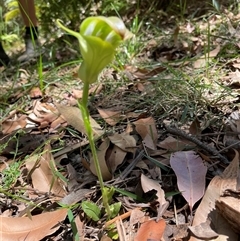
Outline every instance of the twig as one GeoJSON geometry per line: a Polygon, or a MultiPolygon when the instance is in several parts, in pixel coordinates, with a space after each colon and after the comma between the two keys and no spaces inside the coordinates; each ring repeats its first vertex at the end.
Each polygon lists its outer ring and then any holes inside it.
{"type": "Polygon", "coordinates": [[[171,134],[179,136],[194,143],[201,148],[205,150],[213,155],[218,157],[220,161],[224,163],[225,164],[229,164],[229,161],[215,149],[211,147],[206,145],[194,137],[187,134],[181,130],[179,129],[174,128],[167,126],[165,126],[167,132],[171,133],[171,134]]]}
{"type": "Polygon", "coordinates": [[[141,210],[141,206],[140,208],[136,208],[129,211],[114,218],[110,220],[105,223],[105,227],[103,228],[106,228],[110,225],[114,223],[118,220],[123,219],[121,220],[128,218],[131,214],[133,210],[141,210]]]}

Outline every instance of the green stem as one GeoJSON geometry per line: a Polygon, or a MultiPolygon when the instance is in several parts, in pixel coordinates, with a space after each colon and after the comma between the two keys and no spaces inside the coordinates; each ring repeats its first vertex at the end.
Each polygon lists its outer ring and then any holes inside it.
{"type": "Polygon", "coordinates": [[[107,214],[108,217],[112,216],[111,215],[111,213],[108,201],[108,197],[105,191],[104,190],[104,184],[101,171],[100,165],[98,159],[97,153],[95,145],[93,133],[90,121],[90,117],[87,105],[89,103],[88,102],[89,82],[87,81],[84,82],[83,90],[83,94],[81,103],[79,103],[79,107],[80,107],[86,131],[89,141],[90,147],[92,152],[94,164],[99,182],[103,200],[103,204],[105,207],[107,214]]]}

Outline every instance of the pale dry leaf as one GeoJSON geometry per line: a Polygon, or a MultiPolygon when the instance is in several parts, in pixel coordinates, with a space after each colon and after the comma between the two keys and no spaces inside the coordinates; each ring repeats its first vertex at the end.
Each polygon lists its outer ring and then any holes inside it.
{"type": "Polygon", "coordinates": [[[111,136],[108,137],[112,143],[119,147],[120,148],[124,151],[126,152],[130,152],[135,153],[136,147],[136,141],[134,137],[129,135],[130,134],[125,133],[121,133],[121,134],[116,133],[111,136]]]}
{"type": "MultiPolygon", "coordinates": [[[[104,180],[106,181],[111,179],[112,178],[112,174],[110,172],[108,167],[106,163],[106,153],[108,148],[110,144],[110,142],[108,138],[106,138],[99,147],[97,151],[97,155],[100,166],[101,172],[104,180]]],[[[97,176],[97,175],[93,159],[93,158],[91,155],[90,162],[90,169],[93,174],[97,176]]]]}
{"type": "Polygon", "coordinates": [[[145,212],[142,211],[136,208],[132,210],[130,217],[129,224],[130,222],[130,226],[132,229],[134,225],[138,223],[142,223],[143,220],[144,222],[145,217],[144,219],[145,215],[145,212]]]}
{"type": "Polygon", "coordinates": [[[181,191],[183,196],[189,204],[191,210],[196,202],[203,196],[205,189],[205,179],[207,171],[207,167],[205,166],[201,157],[197,155],[194,151],[182,151],[180,152],[176,152],[171,155],[170,160],[170,164],[174,171],[177,177],[177,183],[179,191],[181,191]]]}
{"type": "Polygon", "coordinates": [[[105,122],[111,126],[115,126],[122,118],[122,116],[121,111],[115,111],[108,109],[103,109],[97,108],[98,111],[100,115],[104,120],[105,122]]]}
{"type": "MultiPolygon", "coordinates": [[[[220,213],[217,212],[216,207],[216,202],[220,197],[220,196],[224,194],[225,190],[228,189],[236,190],[239,162],[239,153],[235,150],[235,156],[233,160],[225,170],[222,176],[215,176],[211,181],[199,206],[196,211],[193,221],[193,226],[195,226],[205,222],[208,220],[212,221],[214,227],[214,231],[218,233],[219,237],[214,240],[218,241],[222,241],[237,240],[237,234],[233,231],[231,227],[226,220],[222,217],[220,213]]],[[[200,239],[192,236],[189,241],[200,241],[200,239]]]]}
{"type": "Polygon", "coordinates": [[[141,176],[141,184],[142,188],[145,193],[152,190],[156,190],[157,192],[156,194],[157,198],[158,203],[159,201],[160,206],[162,206],[167,203],[165,198],[165,194],[161,186],[157,181],[150,179],[146,176],[143,173],[141,176]]]}
{"type": "Polygon", "coordinates": [[[50,145],[46,145],[43,152],[40,156],[36,154],[29,157],[26,161],[26,167],[31,175],[33,186],[36,189],[40,191],[48,193],[49,192],[53,193],[58,196],[56,196],[56,200],[60,199],[66,195],[66,193],[64,189],[64,185],[62,182],[54,173],[56,169],[53,156],[52,155],[50,145]]]}
{"type": "Polygon", "coordinates": [[[208,53],[206,53],[193,63],[193,66],[195,69],[205,67],[207,63],[211,61],[211,59],[217,56],[221,48],[221,47],[219,44],[216,48],[208,53]]]}
{"type": "Polygon", "coordinates": [[[58,230],[60,226],[59,223],[64,220],[67,214],[67,209],[61,209],[51,212],[47,212],[37,215],[32,216],[31,219],[27,217],[17,217],[13,218],[7,217],[0,217],[0,234],[1,240],[6,241],[11,241],[15,240],[24,241],[38,241],[51,234],[58,230]]]}
{"type": "Polygon", "coordinates": [[[149,118],[143,118],[138,120],[132,123],[135,125],[136,129],[136,130],[143,140],[144,145],[149,148],[153,150],[155,150],[158,137],[155,121],[152,117],[147,117],[149,118]]]}
{"type": "Polygon", "coordinates": [[[190,231],[197,237],[203,240],[208,240],[217,238],[219,236],[218,233],[217,233],[211,228],[210,223],[211,222],[207,221],[205,222],[195,226],[189,227],[190,231]]]}
{"type": "MultiPolygon", "coordinates": [[[[64,118],[68,123],[68,124],[72,126],[77,130],[82,133],[86,134],[86,130],[85,129],[81,111],[78,107],[66,106],[58,104],[55,104],[58,110],[64,118]]],[[[101,127],[94,119],[90,117],[90,123],[93,130],[93,132],[94,138],[98,138],[104,134],[104,132],[101,127]]]]}

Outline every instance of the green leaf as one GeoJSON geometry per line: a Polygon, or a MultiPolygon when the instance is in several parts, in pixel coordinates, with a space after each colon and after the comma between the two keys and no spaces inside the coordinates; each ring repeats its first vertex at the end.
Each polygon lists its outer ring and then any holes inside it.
{"type": "Polygon", "coordinates": [[[72,230],[74,239],[74,241],[79,241],[79,236],[77,228],[73,214],[71,209],[68,209],[68,213],[66,214],[68,214],[68,218],[71,225],[72,230]]]}
{"type": "Polygon", "coordinates": [[[104,195],[106,195],[108,199],[109,204],[110,203],[112,199],[112,197],[115,191],[115,188],[114,187],[108,188],[109,187],[104,187],[103,189],[104,195]]]}
{"type": "Polygon", "coordinates": [[[118,231],[115,229],[108,231],[108,237],[109,237],[114,240],[117,240],[119,237],[118,231]]]}
{"type": "Polygon", "coordinates": [[[144,199],[140,197],[135,194],[125,190],[117,188],[115,188],[115,191],[125,196],[127,196],[131,198],[140,202],[145,202],[145,201],[144,199]]]}
{"type": "Polygon", "coordinates": [[[95,221],[98,221],[100,217],[101,210],[100,209],[95,203],[88,201],[83,201],[81,204],[81,206],[85,214],[90,218],[95,221]]]}
{"type": "Polygon", "coordinates": [[[118,203],[115,203],[109,206],[110,208],[111,213],[111,217],[109,218],[113,218],[118,215],[121,207],[121,202],[116,202],[118,203]]]}
{"type": "Polygon", "coordinates": [[[170,169],[170,168],[164,165],[155,159],[147,155],[144,155],[144,157],[145,157],[150,161],[152,162],[160,168],[164,170],[165,171],[169,171],[170,169]]]}
{"type": "Polygon", "coordinates": [[[19,9],[17,8],[18,9],[14,9],[12,10],[7,12],[4,16],[6,22],[7,22],[17,17],[20,13],[19,9]]]}

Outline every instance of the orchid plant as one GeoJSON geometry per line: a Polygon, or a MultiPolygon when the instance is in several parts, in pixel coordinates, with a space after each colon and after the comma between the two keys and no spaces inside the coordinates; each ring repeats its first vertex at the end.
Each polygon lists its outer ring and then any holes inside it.
{"type": "Polygon", "coordinates": [[[109,198],[110,196],[108,190],[104,185],[101,171],[97,155],[92,128],[90,122],[90,115],[87,107],[88,99],[89,85],[97,81],[100,73],[114,58],[117,48],[123,41],[132,36],[132,33],[128,31],[121,19],[117,17],[109,17],[98,16],[94,17],[88,17],[81,24],[79,33],[66,28],[58,19],[57,22],[58,26],[78,39],[80,47],[80,51],[83,59],[78,72],[79,77],[83,82],[83,94],[82,99],[78,101],[80,110],[81,110],[87,135],[89,140],[90,145],[93,156],[94,163],[102,194],[103,201],[108,217],[110,217],[111,213],[109,205],[109,198]]]}

